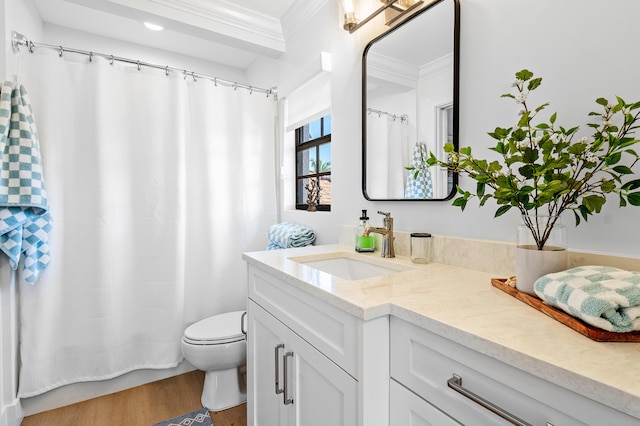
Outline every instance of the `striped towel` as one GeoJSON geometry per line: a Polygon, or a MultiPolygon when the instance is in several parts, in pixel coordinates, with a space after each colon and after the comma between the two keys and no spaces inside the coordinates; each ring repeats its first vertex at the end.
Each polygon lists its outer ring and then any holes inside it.
{"type": "Polygon", "coordinates": [[[303,247],[311,244],[316,240],[316,235],[312,228],[292,223],[285,222],[271,226],[266,233],[270,243],[267,249],[269,250],[296,247],[303,247]]]}
{"type": "Polygon", "coordinates": [[[24,253],[23,276],[26,282],[33,284],[50,263],[50,252],[48,240],[52,220],[48,210],[48,204],[41,163],[37,132],[28,96],[23,86],[15,88],[13,82],[4,82],[0,89],[0,149],[1,153],[0,184],[0,249],[8,256],[11,267],[16,270],[20,260],[20,255],[24,253]]]}
{"type": "Polygon", "coordinates": [[[596,266],[581,266],[561,272],[548,274],[538,279],[534,284],[534,291],[544,301],[593,326],[612,332],[626,332],[640,330],[640,272],[628,271],[612,267],[596,266]]]}

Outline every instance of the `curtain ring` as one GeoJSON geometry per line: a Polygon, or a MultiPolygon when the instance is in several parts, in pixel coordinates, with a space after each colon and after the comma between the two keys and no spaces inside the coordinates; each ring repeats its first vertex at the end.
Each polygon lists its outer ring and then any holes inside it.
{"type": "Polygon", "coordinates": [[[233,86],[232,86],[235,92],[237,90],[238,86],[238,84],[234,82],[233,86]]]}
{"type": "Polygon", "coordinates": [[[186,80],[187,76],[187,71],[185,70],[183,70],[183,79],[186,80]]]}
{"type": "Polygon", "coordinates": [[[194,72],[191,72],[191,75],[194,82],[198,81],[197,80],[194,72]]]}
{"type": "Polygon", "coordinates": [[[109,60],[110,65],[113,65],[115,60],[114,56],[112,55],[110,55],[109,60]]]}
{"type": "Polygon", "coordinates": [[[253,91],[253,90],[252,86],[249,86],[249,94],[251,95],[253,91]]]}
{"type": "Polygon", "coordinates": [[[140,61],[139,60],[136,62],[137,66],[137,70],[140,71],[141,69],[140,61]]]}
{"type": "Polygon", "coordinates": [[[214,85],[216,88],[217,86],[217,78],[215,78],[213,79],[214,85]]]}
{"type": "Polygon", "coordinates": [[[165,68],[165,75],[168,76],[169,76],[169,68],[167,65],[165,68]]]}
{"type": "Polygon", "coordinates": [[[64,50],[65,49],[61,46],[59,46],[59,57],[62,57],[64,50]]]}
{"type": "Polygon", "coordinates": [[[30,53],[33,53],[34,49],[34,43],[32,41],[28,41],[27,44],[28,49],[30,53]]]}
{"type": "Polygon", "coordinates": [[[89,62],[92,62],[93,52],[89,52],[89,62]]]}

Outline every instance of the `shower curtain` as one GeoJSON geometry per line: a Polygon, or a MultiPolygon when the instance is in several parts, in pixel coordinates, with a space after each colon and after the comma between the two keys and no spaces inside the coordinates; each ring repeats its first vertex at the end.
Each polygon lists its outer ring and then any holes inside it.
{"type": "Polygon", "coordinates": [[[30,397],[69,383],[111,378],[136,369],[175,367],[182,360],[180,341],[185,326],[212,314],[245,308],[246,272],[240,253],[266,247],[266,229],[276,221],[274,170],[274,127],[275,103],[271,97],[214,85],[211,81],[165,75],[162,71],[110,62],[104,59],[68,54],[61,60],[56,52],[47,50],[21,57],[21,82],[29,89],[39,133],[54,230],[51,236],[52,264],[35,285],[20,283],[20,357],[19,397],[30,397]]]}
{"type": "Polygon", "coordinates": [[[374,198],[404,199],[404,184],[407,173],[404,167],[408,163],[407,120],[402,121],[398,118],[394,118],[386,114],[369,113],[367,120],[367,163],[369,167],[367,171],[367,187],[368,195],[374,198]]]}

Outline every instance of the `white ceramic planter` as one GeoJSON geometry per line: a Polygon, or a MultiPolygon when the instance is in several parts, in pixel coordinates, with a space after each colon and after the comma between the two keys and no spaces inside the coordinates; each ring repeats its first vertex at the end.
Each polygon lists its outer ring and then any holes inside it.
{"type": "Polygon", "coordinates": [[[543,250],[537,250],[537,246],[518,246],[516,253],[516,289],[531,295],[536,296],[534,289],[534,284],[536,280],[546,274],[561,271],[567,269],[568,256],[566,248],[552,247],[547,247],[543,250]]]}
{"type": "Polygon", "coordinates": [[[523,216],[523,224],[518,226],[516,258],[516,289],[536,297],[534,290],[534,284],[536,280],[546,274],[566,270],[568,265],[567,244],[567,236],[566,229],[557,216],[531,215],[533,216],[523,216]],[[542,251],[538,247],[538,241],[545,241],[542,251]]]}

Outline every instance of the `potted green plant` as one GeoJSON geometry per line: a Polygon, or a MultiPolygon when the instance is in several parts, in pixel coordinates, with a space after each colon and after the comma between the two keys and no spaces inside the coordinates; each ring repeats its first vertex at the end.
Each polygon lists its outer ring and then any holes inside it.
{"type": "MultiPolygon", "coordinates": [[[[628,103],[618,96],[613,104],[603,97],[594,101],[602,108],[601,112],[588,113],[595,121],[587,125],[593,129],[592,137],[578,137],[579,127],[566,128],[557,124],[557,113],[551,114],[545,122],[537,118],[549,104],[545,103],[531,109],[528,102],[530,94],[541,85],[542,79],[526,69],[516,73],[512,92],[501,96],[511,98],[521,107],[516,125],[507,128],[497,127],[489,135],[497,142],[490,149],[498,154],[499,160],[486,160],[475,157],[470,147],[463,147],[456,151],[451,143],[446,145],[447,161],[440,160],[432,152],[427,160],[429,166],[437,165],[468,176],[476,181],[475,191],[464,190],[459,184],[453,204],[464,210],[469,200],[477,196],[481,207],[491,198],[497,203],[496,218],[516,208],[522,216],[524,233],[531,242],[518,241],[519,261],[515,272],[518,290],[533,294],[533,280],[526,277],[522,267],[534,266],[533,279],[553,271],[545,270],[545,259],[539,262],[532,257],[531,249],[538,251],[537,255],[548,257],[546,252],[567,252],[561,246],[559,250],[548,250],[554,233],[562,230],[559,217],[566,210],[573,210],[576,226],[593,214],[600,213],[603,206],[611,196],[617,195],[620,207],[640,205],[640,179],[629,179],[634,174],[633,167],[640,160],[633,146],[640,142],[634,135],[640,113],[640,102],[628,103]],[[523,259],[524,250],[529,250],[529,259],[523,259]]],[[[564,256],[566,268],[566,254],[559,253],[557,257],[564,256]]]]}

